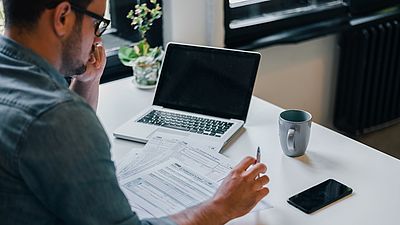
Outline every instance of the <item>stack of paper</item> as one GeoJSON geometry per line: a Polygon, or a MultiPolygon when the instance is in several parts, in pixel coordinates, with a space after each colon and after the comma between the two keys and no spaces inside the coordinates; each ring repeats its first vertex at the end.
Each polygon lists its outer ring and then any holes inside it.
{"type": "MultiPolygon", "coordinates": [[[[183,140],[182,137],[163,133],[156,133],[148,142],[142,150],[133,149],[125,159],[117,164],[117,176],[121,187],[127,198],[133,210],[137,213],[140,218],[159,217],[170,215],[200,203],[212,197],[223,179],[229,172],[232,168],[231,162],[228,158],[213,149],[221,147],[201,144],[194,141],[183,140]]],[[[263,203],[262,208],[269,208],[270,206],[263,203]]]]}

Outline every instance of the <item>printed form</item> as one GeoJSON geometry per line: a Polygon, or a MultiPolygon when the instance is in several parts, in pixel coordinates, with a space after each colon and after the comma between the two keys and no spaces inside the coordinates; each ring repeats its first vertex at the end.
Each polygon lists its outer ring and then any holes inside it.
{"type": "MultiPolygon", "coordinates": [[[[194,141],[182,140],[183,137],[169,134],[159,133],[151,138],[142,150],[135,149],[121,162],[117,164],[117,176],[122,190],[125,194],[133,210],[138,214],[139,218],[160,217],[170,215],[200,203],[212,197],[225,176],[227,175],[232,168],[232,163],[228,158],[213,149],[221,146],[204,145],[194,141]]],[[[258,209],[263,209],[272,207],[265,201],[257,205],[258,209]]]]}

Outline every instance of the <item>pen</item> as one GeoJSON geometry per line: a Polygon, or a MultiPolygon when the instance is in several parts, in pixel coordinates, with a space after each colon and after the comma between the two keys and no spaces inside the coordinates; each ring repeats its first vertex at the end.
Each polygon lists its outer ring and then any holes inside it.
{"type": "MultiPolygon", "coordinates": [[[[258,145],[256,156],[256,163],[260,163],[261,154],[260,149],[260,148],[258,145]]],[[[257,178],[259,178],[259,175],[257,175],[257,178]]]]}

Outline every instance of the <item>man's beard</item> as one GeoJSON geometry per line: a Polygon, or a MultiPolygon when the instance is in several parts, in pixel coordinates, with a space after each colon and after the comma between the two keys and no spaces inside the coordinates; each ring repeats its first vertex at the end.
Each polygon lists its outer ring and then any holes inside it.
{"type": "Polygon", "coordinates": [[[86,70],[86,65],[80,60],[82,57],[81,41],[82,25],[82,20],[78,20],[72,32],[68,38],[62,43],[62,64],[60,70],[65,76],[82,75],[86,70]]]}

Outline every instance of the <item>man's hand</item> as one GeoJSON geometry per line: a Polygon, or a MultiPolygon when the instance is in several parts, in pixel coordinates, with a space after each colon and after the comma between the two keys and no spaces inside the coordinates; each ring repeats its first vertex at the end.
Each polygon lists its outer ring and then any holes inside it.
{"type": "Polygon", "coordinates": [[[106,63],[106,56],[105,49],[102,45],[102,43],[94,43],[92,49],[92,53],[90,54],[90,58],[86,66],[86,70],[83,74],[74,76],[72,77],[78,81],[83,82],[100,81],[100,79],[103,73],[106,63]]]}
{"type": "Polygon", "coordinates": [[[193,207],[171,216],[170,218],[180,225],[198,225],[202,224],[213,225],[221,225],[235,218],[245,215],[263,198],[269,193],[269,189],[265,186],[269,181],[268,176],[264,175],[257,177],[260,173],[266,173],[266,165],[261,163],[255,164],[256,159],[252,157],[246,157],[236,166],[224,180],[212,199],[199,205],[193,207]],[[253,166],[249,168],[252,164],[253,166]]]}
{"type": "Polygon", "coordinates": [[[72,90],[84,98],[91,107],[96,111],[98,102],[98,92],[100,80],[104,70],[106,63],[106,56],[104,47],[99,43],[95,43],[92,48],[92,52],[89,60],[86,66],[87,66],[85,73],[80,75],[74,76],[71,82],[70,89],[72,90]]]}
{"type": "Polygon", "coordinates": [[[256,158],[250,157],[246,157],[236,166],[224,180],[214,196],[212,202],[216,205],[216,209],[220,210],[221,214],[225,216],[227,221],[245,215],[263,198],[269,193],[269,189],[265,186],[269,181],[268,176],[264,175],[257,177],[260,173],[264,174],[267,169],[265,164],[260,163],[255,164],[256,158]],[[254,164],[255,165],[250,168],[249,167],[254,164]]]}

